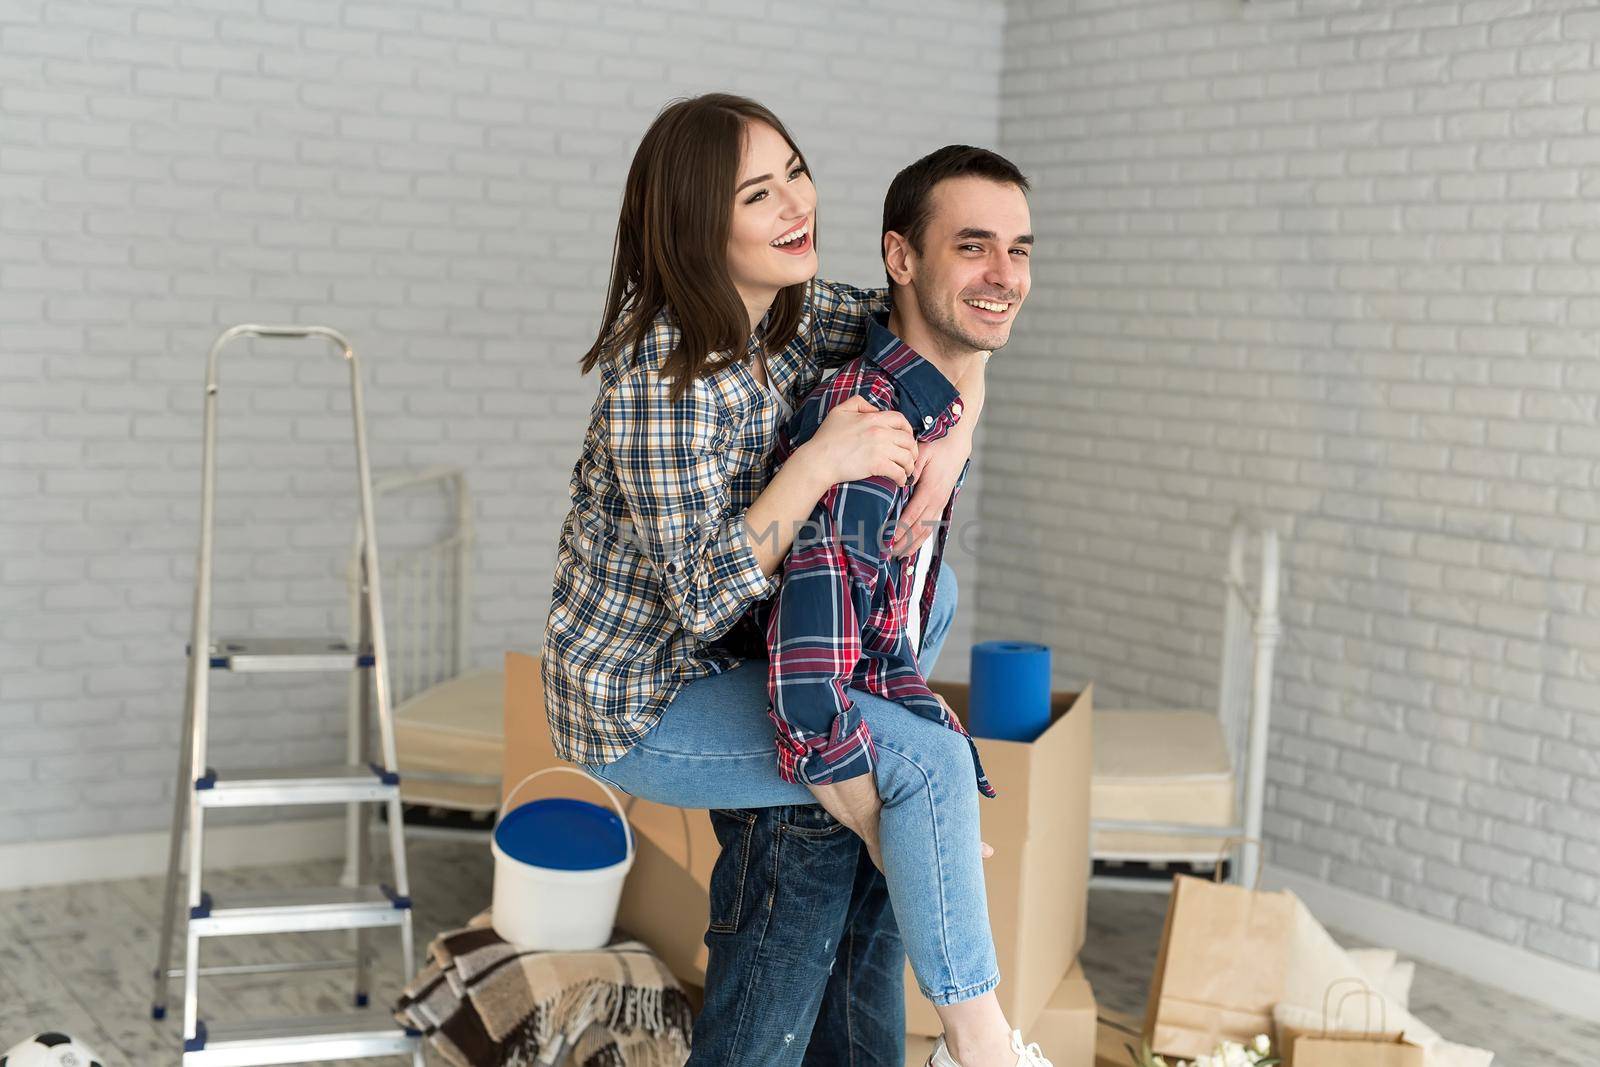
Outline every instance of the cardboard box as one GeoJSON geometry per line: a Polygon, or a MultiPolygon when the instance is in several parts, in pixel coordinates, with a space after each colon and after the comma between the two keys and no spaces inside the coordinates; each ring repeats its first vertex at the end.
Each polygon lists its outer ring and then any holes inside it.
{"type": "MultiPolygon", "coordinates": [[[[1058,693],[1054,696],[1051,727],[1033,743],[978,740],[985,767],[999,796],[979,799],[984,837],[997,850],[985,864],[988,900],[1002,978],[996,993],[1009,1018],[1036,1019],[1080,950],[1084,938],[1089,867],[1088,809],[1091,772],[1092,686],[1081,694],[1058,693]]],[[[626,796],[623,801],[636,837],[636,860],[623,890],[617,928],[648,943],[682,982],[703,987],[708,953],[703,939],[709,912],[709,881],[720,847],[705,809],[678,809],[626,796]]],[[[550,740],[537,658],[519,652],[505,656],[506,698],[505,791],[533,771],[551,765],[571,766],[557,759],[550,740]]],[[[936,1036],[940,1030],[936,1014],[906,970],[908,1032],[936,1036]]],[[[969,696],[966,685],[939,682],[933,685],[964,720],[969,696]]],[[[570,792],[575,778],[557,774],[527,791],[529,797],[570,792]]]]}
{"type": "MultiPolygon", "coordinates": [[[[1055,1067],[1094,1067],[1097,1009],[1091,988],[1079,965],[1074,963],[1072,969],[1061,981],[1038,1017],[1028,1025],[1010,1018],[1013,1025],[1022,1030],[1025,1041],[1039,1044],[1044,1054],[1055,1067]]],[[[906,1067],[925,1067],[935,1045],[935,1038],[908,1034],[907,1043],[906,1067]]]]}
{"type": "Polygon", "coordinates": [[[1140,1020],[1132,1016],[1102,1008],[1096,1024],[1094,1067],[1133,1067],[1134,1061],[1128,1052],[1129,1046],[1137,1051],[1141,1046],[1143,1039],[1140,1020]]]}
{"type": "MultiPolygon", "coordinates": [[[[1086,932],[1087,885],[1090,872],[1089,806],[1092,771],[1092,685],[1080,694],[1059,692],[1052,695],[1052,724],[1031,743],[976,739],[984,768],[998,795],[979,799],[983,840],[995,847],[995,855],[984,862],[988,908],[1001,976],[996,994],[1008,1020],[1036,1019],[1076,960],[1086,932]]],[[[905,976],[907,1032],[936,1037],[942,1028],[931,1003],[921,993],[908,963],[905,976]]],[[[965,684],[939,682],[933,685],[965,723],[970,692],[965,684]]]]}
{"type": "MultiPolygon", "coordinates": [[[[709,881],[720,848],[707,812],[670,807],[619,794],[635,836],[637,854],[624,886],[616,925],[618,930],[647,943],[682,983],[703,988],[708,951],[703,940],[709,913],[709,881]]],[[[574,766],[557,758],[550,738],[538,659],[523,653],[505,654],[506,713],[503,797],[528,773],[550,766],[574,766]]],[[[584,788],[572,775],[552,775],[526,790],[519,799],[568,794],[584,788]]],[[[593,788],[596,802],[605,802],[597,787],[593,788]]]]}

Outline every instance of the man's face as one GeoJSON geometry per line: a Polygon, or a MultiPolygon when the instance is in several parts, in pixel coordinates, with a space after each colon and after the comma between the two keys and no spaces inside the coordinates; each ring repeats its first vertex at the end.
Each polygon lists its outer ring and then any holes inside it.
{"type": "Polygon", "coordinates": [[[932,190],[930,218],[922,236],[921,249],[910,254],[911,286],[922,318],[933,332],[942,336],[951,351],[997,350],[1006,344],[1015,317],[1030,288],[1030,259],[1033,242],[1030,213],[1025,193],[1014,185],[977,177],[945,179],[932,190]]]}

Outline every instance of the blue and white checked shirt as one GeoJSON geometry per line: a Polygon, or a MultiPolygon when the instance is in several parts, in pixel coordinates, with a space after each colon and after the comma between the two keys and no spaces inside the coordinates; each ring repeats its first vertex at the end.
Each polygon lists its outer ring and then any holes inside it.
{"type": "MultiPolygon", "coordinates": [[[[768,484],[779,416],[779,403],[755,378],[746,360],[695,382],[680,399],[674,400],[659,371],[679,336],[670,316],[663,314],[643,342],[600,366],[600,385],[582,450],[570,480],[572,506],[562,526],[542,659],[546,708],[556,755],[568,761],[603,764],[615,761],[650,730],[686,681],[731,669],[741,657],[713,644],[778,583],[762,573],[745,529],[744,512],[768,484]]],[[[812,389],[824,370],[858,354],[866,340],[868,314],[880,306],[885,294],[817,280],[809,288],[797,339],[767,358],[769,378],[794,403],[812,389]]]]}

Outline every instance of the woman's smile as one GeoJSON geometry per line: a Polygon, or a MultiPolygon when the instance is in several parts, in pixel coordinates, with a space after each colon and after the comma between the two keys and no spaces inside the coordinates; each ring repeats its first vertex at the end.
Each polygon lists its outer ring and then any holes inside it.
{"type": "Polygon", "coordinates": [[[811,229],[811,218],[809,215],[770,243],[773,248],[788,255],[801,256],[810,251],[812,246],[811,229]]]}

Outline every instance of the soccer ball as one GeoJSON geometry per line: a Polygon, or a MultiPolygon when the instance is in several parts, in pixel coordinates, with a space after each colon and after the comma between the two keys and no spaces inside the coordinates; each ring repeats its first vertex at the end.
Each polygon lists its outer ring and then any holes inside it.
{"type": "Polygon", "coordinates": [[[97,1054],[75,1039],[61,1032],[43,1032],[27,1039],[0,1056],[0,1067],[105,1067],[105,1063],[97,1054]]]}

